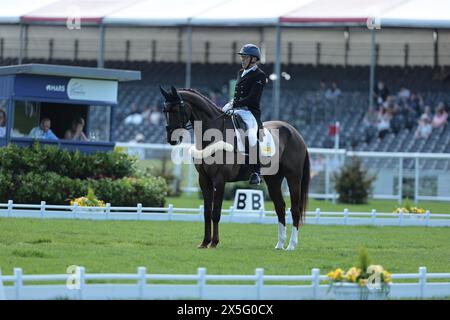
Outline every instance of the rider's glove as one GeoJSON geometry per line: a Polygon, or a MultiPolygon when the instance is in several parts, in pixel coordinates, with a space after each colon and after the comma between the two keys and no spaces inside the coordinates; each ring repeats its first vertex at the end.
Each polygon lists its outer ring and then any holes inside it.
{"type": "Polygon", "coordinates": [[[225,112],[228,116],[234,115],[233,114],[235,113],[235,109],[230,109],[225,112]]]}
{"type": "Polygon", "coordinates": [[[232,102],[228,102],[222,109],[223,112],[227,112],[229,110],[233,108],[233,102],[231,101],[232,102]]]}

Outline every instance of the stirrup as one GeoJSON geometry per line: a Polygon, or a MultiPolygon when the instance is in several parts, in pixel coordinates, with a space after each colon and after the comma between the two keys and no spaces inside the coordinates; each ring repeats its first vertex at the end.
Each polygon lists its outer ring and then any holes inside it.
{"type": "Polygon", "coordinates": [[[249,183],[252,185],[260,185],[261,181],[261,178],[259,174],[255,172],[251,175],[249,183]]]}

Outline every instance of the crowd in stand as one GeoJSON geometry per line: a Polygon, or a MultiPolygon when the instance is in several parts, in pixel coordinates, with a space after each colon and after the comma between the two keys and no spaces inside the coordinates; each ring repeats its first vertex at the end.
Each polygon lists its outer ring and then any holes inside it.
{"type": "Polygon", "coordinates": [[[379,81],[374,91],[374,107],[369,107],[363,119],[363,124],[365,135],[365,141],[368,143],[373,139],[377,137],[381,139],[388,133],[392,133],[396,134],[405,128],[410,130],[414,129],[417,123],[417,127],[414,135],[416,139],[428,138],[434,129],[437,129],[447,125],[448,119],[448,110],[445,102],[439,102],[435,108],[433,113],[430,105],[426,105],[423,98],[416,92],[410,90],[406,87],[402,86],[396,95],[392,95],[389,90],[383,82],[379,81]]]}

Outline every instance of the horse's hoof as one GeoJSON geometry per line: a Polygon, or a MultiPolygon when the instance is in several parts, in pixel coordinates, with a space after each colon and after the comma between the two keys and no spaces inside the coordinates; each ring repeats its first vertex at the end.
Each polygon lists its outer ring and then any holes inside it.
{"type": "Polygon", "coordinates": [[[276,250],[283,250],[284,249],[284,245],[282,244],[277,244],[275,247],[276,250]]]}
{"type": "Polygon", "coordinates": [[[200,249],[204,249],[208,248],[208,246],[210,242],[203,241],[197,248],[200,249]]]}
{"type": "Polygon", "coordinates": [[[295,250],[296,246],[290,244],[286,249],[286,251],[291,251],[295,250]]]}
{"type": "Polygon", "coordinates": [[[219,242],[213,242],[210,244],[210,248],[215,249],[217,246],[219,242]]]}

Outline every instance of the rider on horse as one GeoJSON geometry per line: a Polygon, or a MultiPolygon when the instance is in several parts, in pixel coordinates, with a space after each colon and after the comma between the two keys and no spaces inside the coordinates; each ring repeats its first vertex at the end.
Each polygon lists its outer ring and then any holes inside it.
{"type": "MultiPolygon", "coordinates": [[[[245,122],[247,117],[253,115],[258,125],[258,131],[264,129],[261,120],[260,101],[264,87],[267,81],[265,73],[258,67],[257,63],[260,59],[261,55],[258,47],[252,44],[247,44],[243,46],[238,54],[241,58],[242,69],[239,70],[234,95],[234,99],[223,107],[222,111],[226,112],[228,115],[232,115],[235,111],[239,110],[239,113],[245,122]]],[[[250,178],[250,184],[260,184],[261,180],[260,175],[260,167],[258,141],[257,144],[257,152],[256,163],[254,166],[254,171],[250,178]]]]}

